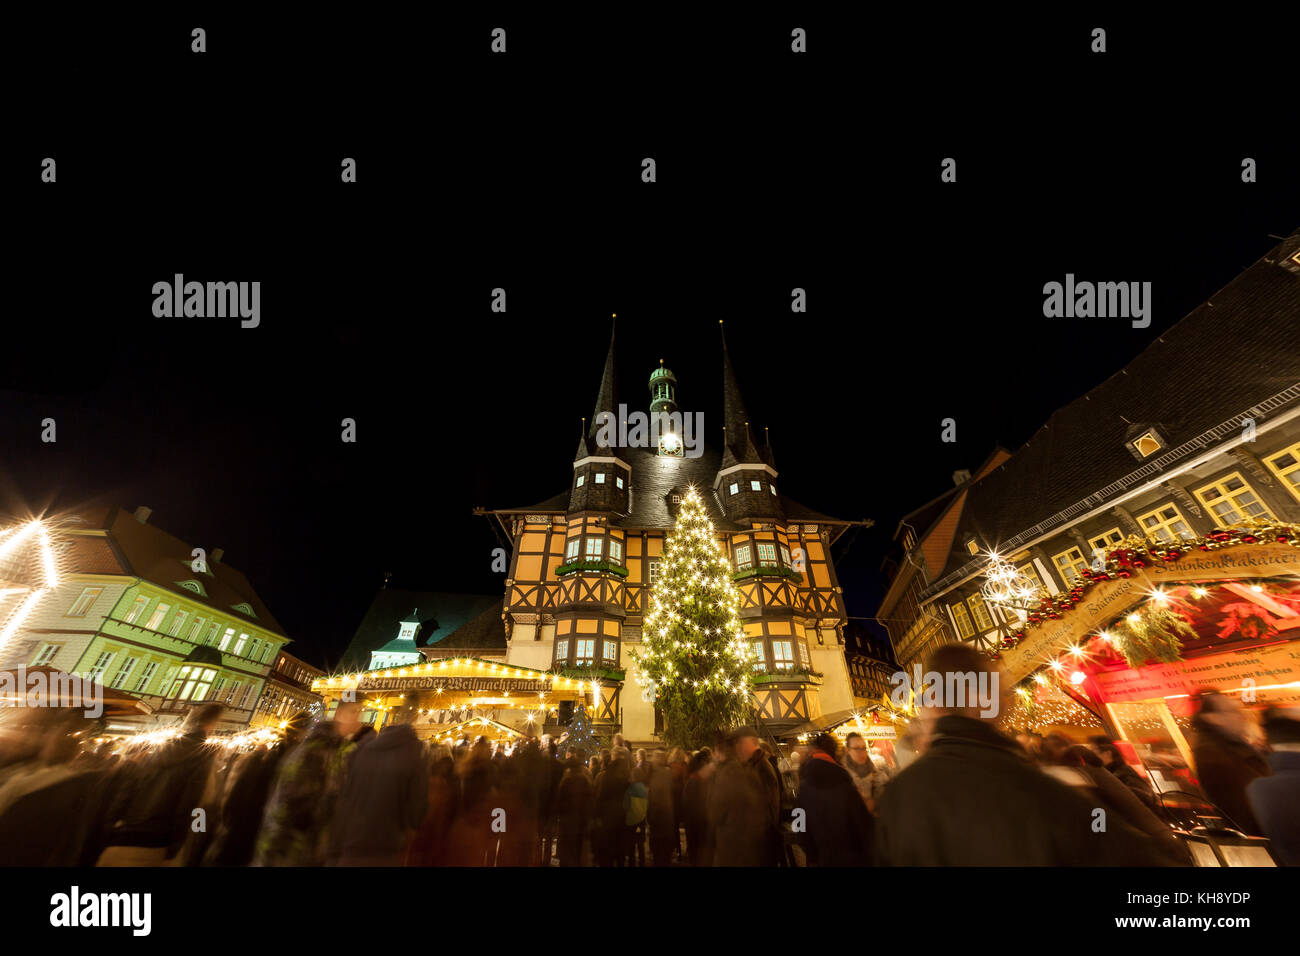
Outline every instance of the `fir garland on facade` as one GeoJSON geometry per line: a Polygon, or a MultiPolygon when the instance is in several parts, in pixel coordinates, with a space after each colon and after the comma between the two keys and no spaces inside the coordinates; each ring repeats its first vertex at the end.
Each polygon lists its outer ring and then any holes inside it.
{"type": "MultiPolygon", "coordinates": [[[[1023,626],[1011,632],[993,648],[990,657],[998,659],[1000,650],[1012,649],[1023,640],[1027,629],[1039,626],[1043,621],[1060,619],[1063,614],[1076,606],[1091,587],[1100,582],[1131,577],[1136,572],[1154,563],[1172,564],[1195,552],[1208,552],[1244,544],[1283,544],[1293,547],[1300,546],[1300,526],[1271,520],[1250,519],[1236,527],[1210,533],[1197,538],[1175,542],[1159,542],[1136,535],[1130,536],[1108,553],[1104,570],[1086,569],[1080,573],[1080,579],[1068,592],[1044,598],[1035,609],[1029,612],[1023,626]]],[[[1183,632],[1167,622],[1160,633],[1135,635],[1132,646],[1135,654],[1149,638],[1153,650],[1167,654],[1171,639],[1183,632]]],[[[1156,660],[1175,660],[1179,659],[1156,656],[1156,660]]]]}
{"type": "Polygon", "coordinates": [[[1197,634],[1183,616],[1168,607],[1152,604],[1125,617],[1108,631],[1111,645],[1122,655],[1130,666],[1136,668],[1151,660],[1167,663],[1181,660],[1182,636],[1193,640],[1197,634]]]}

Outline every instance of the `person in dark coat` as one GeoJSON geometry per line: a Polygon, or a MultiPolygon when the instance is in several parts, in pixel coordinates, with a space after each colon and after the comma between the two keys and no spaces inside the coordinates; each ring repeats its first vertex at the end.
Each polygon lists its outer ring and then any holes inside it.
{"type": "Polygon", "coordinates": [[[997,695],[988,708],[971,700],[941,700],[941,706],[927,707],[925,716],[934,720],[924,755],[900,772],[884,790],[877,812],[875,839],[877,862],[886,865],[921,866],[1000,866],[1159,865],[1161,857],[1146,837],[1113,818],[1104,832],[1095,832],[1093,807],[1068,787],[1039,770],[1016,742],[999,734],[990,721],[1006,708],[1010,691],[995,662],[969,646],[952,644],[938,648],[927,663],[925,673],[939,675],[946,687],[970,686],[957,681],[972,678],[997,695]]]}
{"type": "Polygon", "coordinates": [[[478,736],[468,750],[457,768],[460,792],[460,805],[449,836],[448,864],[454,866],[490,866],[495,864],[497,834],[493,832],[493,810],[500,806],[499,767],[493,762],[490,743],[485,737],[478,736]]]}
{"type": "Polygon", "coordinates": [[[254,859],[257,866],[319,866],[323,864],[328,826],[333,817],[334,802],[339,786],[335,779],[342,771],[341,751],[343,739],[333,721],[321,721],[312,728],[305,739],[279,762],[271,792],[264,811],[254,859]]]}
{"type": "MultiPolygon", "coordinates": [[[[718,765],[709,796],[708,813],[713,849],[712,866],[737,866],[754,867],[772,865],[772,815],[770,794],[753,765],[739,756],[735,745],[742,737],[734,735],[719,745],[723,760],[718,765]]],[[[767,760],[755,746],[753,753],[757,753],[765,765],[767,760]]]]}
{"type": "Polygon", "coordinates": [[[682,822],[685,830],[687,845],[687,858],[691,866],[711,866],[711,849],[708,843],[708,798],[715,766],[709,749],[705,748],[692,755],[688,763],[682,796],[682,822]]]}
{"type": "Polygon", "coordinates": [[[1101,759],[1092,749],[1079,745],[1072,745],[1057,756],[1054,764],[1044,765],[1042,769],[1073,788],[1095,808],[1099,807],[1151,838],[1171,865],[1189,865],[1191,861],[1185,846],[1174,835],[1172,828],[1164,822],[1116,777],[1103,767],[1101,759]]]}
{"type": "Polygon", "coordinates": [[[273,747],[255,751],[243,765],[221,809],[221,826],[203,860],[207,866],[246,866],[252,863],[266,808],[275,783],[277,772],[286,755],[302,741],[312,721],[307,712],[299,712],[284,727],[284,738],[273,747]]]}
{"type": "Polygon", "coordinates": [[[627,842],[625,838],[626,824],[626,809],[625,800],[631,781],[631,763],[626,748],[619,748],[613,752],[609,763],[595,780],[592,843],[596,866],[622,866],[626,859],[627,842]]]}
{"type": "Polygon", "coordinates": [[[205,742],[218,723],[223,709],[220,704],[206,704],[192,710],[187,719],[183,733],[130,767],[129,776],[121,781],[106,814],[107,833],[97,866],[150,866],[175,865],[191,831],[195,810],[206,807],[215,796],[215,781],[213,773],[213,750],[205,742]]]}
{"type": "Polygon", "coordinates": [[[1157,809],[1159,802],[1149,783],[1138,774],[1127,762],[1122,752],[1114,743],[1103,736],[1089,738],[1089,746],[1101,761],[1103,766],[1131,791],[1144,805],[1153,810],[1157,809]]]}
{"type": "Polygon", "coordinates": [[[656,751],[652,758],[648,787],[649,794],[648,825],[652,862],[655,867],[665,867],[670,865],[672,858],[678,847],[678,826],[675,809],[674,775],[668,764],[668,754],[663,751],[656,751]]]}
{"type": "Polygon", "coordinates": [[[1212,691],[1199,693],[1200,707],[1192,721],[1192,754],[1198,781],[1205,794],[1228,818],[1228,825],[1250,835],[1262,835],[1262,828],[1256,819],[1246,796],[1247,786],[1255,779],[1269,775],[1270,769],[1266,759],[1249,739],[1250,726],[1249,719],[1235,698],[1212,691]]]}
{"type": "Polygon", "coordinates": [[[813,866],[867,866],[872,862],[872,818],[849,772],[836,759],[837,744],[833,736],[823,733],[814,738],[812,754],[800,766],[797,805],[804,813],[808,865],[813,866]]]}
{"type": "Polygon", "coordinates": [[[1264,728],[1271,751],[1269,758],[1272,774],[1267,777],[1257,777],[1247,785],[1247,798],[1264,835],[1269,839],[1274,857],[1281,865],[1300,866],[1300,710],[1270,708],[1265,717],[1264,728]]]}
{"type": "Polygon", "coordinates": [[[782,797],[782,785],[770,746],[765,747],[755,728],[745,727],[733,734],[734,744],[738,758],[752,771],[760,785],[767,813],[765,847],[765,859],[761,865],[774,866],[779,864],[784,854],[784,846],[780,828],[782,797]]]}
{"type": "Polygon", "coordinates": [[[594,785],[589,773],[578,758],[570,757],[565,763],[565,769],[557,788],[555,800],[556,826],[558,836],[557,851],[560,867],[582,866],[584,845],[588,835],[594,796],[594,785]]]}
{"type": "Polygon", "coordinates": [[[444,750],[432,760],[429,782],[428,808],[425,818],[408,846],[405,866],[446,866],[448,848],[448,836],[458,808],[459,787],[456,779],[453,758],[444,750]]]}
{"type": "Polygon", "coordinates": [[[407,843],[424,819],[428,806],[429,773],[422,745],[409,721],[411,715],[409,707],[407,714],[399,714],[400,723],[391,723],[359,745],[351,757],[346,779],[339,797],[333,830],[330,866],[399,866],[403,861],[407,843]]]}

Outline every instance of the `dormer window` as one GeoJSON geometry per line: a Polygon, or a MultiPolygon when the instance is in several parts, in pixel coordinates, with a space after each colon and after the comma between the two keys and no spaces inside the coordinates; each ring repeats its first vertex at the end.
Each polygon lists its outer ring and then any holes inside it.
{"type": "Polygon", "coordinates": [[[249,617],[256,617],[252,607],[246,603],[241,603],[232,606],[234,610],[243,614],[249,617]]]}
{"type": "Polygon", "coordinates": [[[1154,432],[1148,431],[1132,442],[1134,448],[1142,458],[1149,457],[1163,446],[1154,432]]]}

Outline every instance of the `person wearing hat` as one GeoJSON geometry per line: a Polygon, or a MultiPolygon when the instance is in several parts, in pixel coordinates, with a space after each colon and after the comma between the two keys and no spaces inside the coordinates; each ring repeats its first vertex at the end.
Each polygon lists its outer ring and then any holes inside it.
{"type": "Polygon", "coordinates": [[[1269,837],[1273,854],[1279,863],[1289,866],[1300,866],[1300,814],[1295,810],[1300,799],[1300,708],[1269,708],[1264,715],[1263,726],[1271,752],[1268,759],[1272,772],[1271,776],[1256,778],[1247,785],[1246,792],[1250,806],[1265,836],[1269,837]]]}

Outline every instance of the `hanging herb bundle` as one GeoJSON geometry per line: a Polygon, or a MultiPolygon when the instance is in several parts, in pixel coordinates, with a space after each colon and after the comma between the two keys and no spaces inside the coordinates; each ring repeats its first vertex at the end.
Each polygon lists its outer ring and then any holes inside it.
{"type": "Polygon", "coordinates": [[[1132,614],[1118,622],[1111,630],[1113,647],[1120,652],[1131,667],[1139,667],[1151,660],[1167,663],[1182,660],[1182,638],[1195,638],[1196,633],[1183,616],[1168,608],[1154,605],[1132,614]]]}

